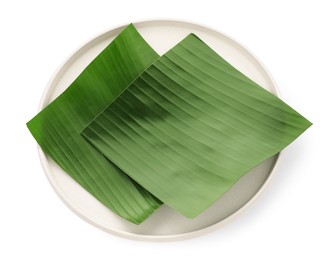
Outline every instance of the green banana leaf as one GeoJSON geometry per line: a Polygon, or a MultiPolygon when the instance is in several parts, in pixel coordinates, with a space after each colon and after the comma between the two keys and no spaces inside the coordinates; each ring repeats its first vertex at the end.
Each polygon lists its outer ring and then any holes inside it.
{"type": "Polygon", "coordinates": [[[122,170],[160,200],[187,217],[192,218],[198,215],[213,203],[222,195],[240,178],[253,167],[281,150],[288,145],[312,124],[278,98],[261,87],[237,70],[217,54],[197,37],[191,34],[155,62],[147,69],[112,103],[90,124],[82,131],[82,135],[122,170]]]}
{"type": "Polygon", "coordinates": [[[28,128],[45,153],[51,157],[60,167],[96,198],[106,206],[122,217],[136,224],[140,223],[150,215],[161,203],[109,161],[93,147],[80,135],[80,131],[98,114],[110,103],[146,68],[160,56],[151,48],[139,34],[132,24],[125,29],[101,52],[72,83],[62,94],[27,123],[28,128]]]}

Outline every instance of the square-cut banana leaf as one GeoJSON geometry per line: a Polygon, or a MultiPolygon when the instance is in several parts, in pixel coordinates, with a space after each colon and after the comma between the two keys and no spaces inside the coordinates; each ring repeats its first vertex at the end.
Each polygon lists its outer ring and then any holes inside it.
{"type": "Polygon", "coordinates": [[[191,34],[155,62],[147,69],[112,103],[90,124],[82,131],[82,135],[129,176],[162,201],[188,218],[195,217],[207,208],[229,189],[246,173],[253,167],[286,147],[309,127],[311,123],[278,98],[264,89],[237,70],[222,58],[196,36],[191,34]]]}
{"type": "Polygon", "coordinates": [[[143,188],[132,180],[111,162],[100,153],[80,135],[80,131],[98,114],[122,92],[145,69],[160,56],[149,46],[133,26],[129,25],[96,57],[62,94],[27,123],[28,128],[45,153],[49,156],[66,172],[97,199],[122,217],[134,223],[140,223],[151,214],[161,203],[151,195],[143,188]]]}

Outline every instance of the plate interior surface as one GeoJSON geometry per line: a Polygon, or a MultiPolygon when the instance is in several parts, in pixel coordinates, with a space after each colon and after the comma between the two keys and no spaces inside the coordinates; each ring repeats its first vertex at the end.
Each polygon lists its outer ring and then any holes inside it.
{"type": "MultiPolygon", "coordinates": [[[[154,240],[171,240],[192,237],[216,228],[248,204],[259,192],[271,175],[279,155],[275,155],[254,168],[242,178],[223,196],[213,205],[195,219],[188,219],[164,205],[143,223],[139,225],[132,224],[121,218],[100,203],[69,176],[39,148],[39,153],[44,170],[53,188],[67,206],[86,221],[108,232],[133,239],[154,240]]],[[[190,33],[194,33],[204,41],[219,54],[243,73],[274,94],[278,94],[273,80],[265,68],[252,54],[238,43],[227,36],[211,29],[198,25],[185,22],[173,21],[148,21],[134,24],[140,33],[153,48],[161,55],[175,45],[190,33]]],[[[120,27],[109,31],[91,40],[71,56],[59,69],[50,81],[41,100],[40,110],[57,97],[79,74],[120,32],[125,27],[120,27]]]]}

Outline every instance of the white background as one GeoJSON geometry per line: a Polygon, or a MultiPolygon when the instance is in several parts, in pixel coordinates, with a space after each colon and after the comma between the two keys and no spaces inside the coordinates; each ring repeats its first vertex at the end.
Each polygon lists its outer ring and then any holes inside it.
{"type": "Polygon", "coordinates": [[[213,0],[189,1],[170,0],[162,1],[96,1],[0,1],[0,116],[1,121],[0,136],[1,165],[0,178],[0,259],[124,259],[177,259],[181,258],[198,259],[329,259],[330,229],[329,207],[330,203],[329,137],[330,133],[329,121],[330,31],[330,10],[325,1],[217,1],[213,0]],[[237,39],[254,52],[271,72],[279,86],[284,100],[315,124],[284,151],[284,157],[272,182],[258,200],[226,226],[214,232],[192,240],[167,243],[153,243],[130,241],[110,235],[93,227],[79,218],[64,205],[51,188],[42,170],[37,153],[36,144],[24,124],[35,114],[45,85],[55,70],[77,47],[99,33],[122,24],[153,18],[168,18],[192,21],[211,26],[237,39]]]}

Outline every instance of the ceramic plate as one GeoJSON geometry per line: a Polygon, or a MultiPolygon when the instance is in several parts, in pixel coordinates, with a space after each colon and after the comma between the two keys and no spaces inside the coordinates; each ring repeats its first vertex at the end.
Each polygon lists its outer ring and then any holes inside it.
{"type": "MultiPolygon", "coordinates": [[[[53,188],[66,205],[73,211],[89,223],[110,233],[133,239],[158,241],[183,239],[197,236],[215,229],[223,224],[243,209],[257,196],[268,181],[274,170],[279,155],[270,158],[253,169],[237,182],[231,189],[206,211],[194,219],[188,219],[163,204],[156,212],[140,225],[134,225],[119,217],[110,210],[104,206],[78,184],[60,168],[39,148],[39,153],[44,170],[53,188]]],[[[219,54],[242,72],[259,84],[274,94],[279,95],[273,80],[265,68],[250,51],[229,37],[215,30],[200,25],[178,21],[147,21],[134,23],[138,30],[146,40],[160,55],[164,53],[190,33],[194,33],[197,35],[219,54]]],[[[49,82],[40,104],[40,110],[56,98],[103,49],[121,32],[126,25],[108,31],[91,40],[77,51],[62,65],[49,82]]]]}

